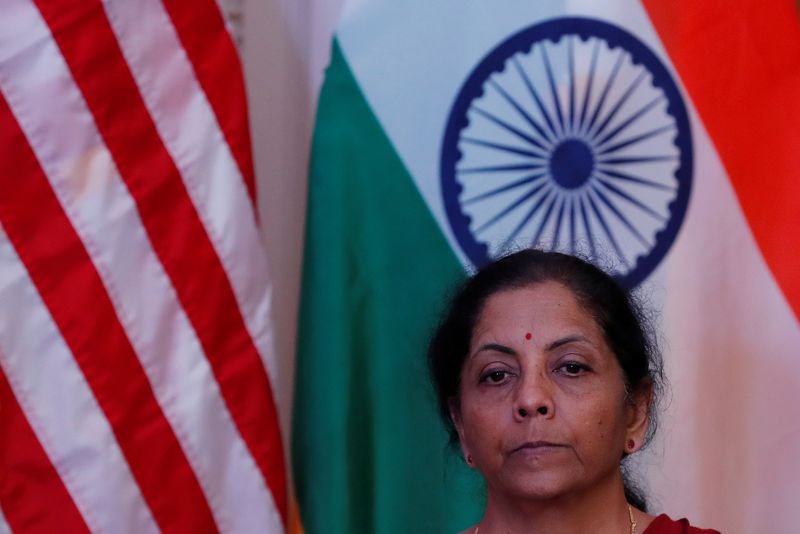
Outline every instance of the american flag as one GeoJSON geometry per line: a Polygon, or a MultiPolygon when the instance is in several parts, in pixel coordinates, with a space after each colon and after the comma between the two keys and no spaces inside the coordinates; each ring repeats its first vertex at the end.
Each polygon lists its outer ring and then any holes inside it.
{"type": "Polygon", "coordinates": [[[255,192],[243,77],[237,51],[216,0],[3,0],[0,20],[0,532],[280,532],[286,521],[286,484],[281,441],[269,377],[275,377],[270,315],[270,285],[254,207],[255,192]]]}

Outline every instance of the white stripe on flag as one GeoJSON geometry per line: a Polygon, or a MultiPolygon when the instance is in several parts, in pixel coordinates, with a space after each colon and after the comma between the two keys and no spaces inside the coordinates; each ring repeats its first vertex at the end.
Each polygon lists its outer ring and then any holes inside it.
{"type": "Polygon", "coordinates": [[[0,227],[0,301],[14,302],[16,306],[0,306],[0,364],[27,419],[90,529],[100,532],[159,532],[156,525],[122,454],[111,428],[76,362],[4,231],[0,227]],[[38,359],[29,356],[47,353],[47,366],[38,359]]]}
{"type": "MultiPolygon", "coordinates": [[[[158,401],[175,432],[199,480],[219,527],[228,532],[247,532],[266,529],[281,530],[281,520],[265,482],[233,423],[202,348],[146,235],[135,207],[95,127],[90,114],[45,24],[31,7],[16,12],[27,14],[26,34],[39,36],[37,60],[32,63],[27,53],[0,65],[0,85],[65,209],[104,282],[119,318],[141,361],[158,401]],[[60,102],[57,111],[41,102],[60,102]],[[52,135],[47,132],[68,132],[68,135],[52,135]],[[165,347],[169,348],[169,358],[164,357],[165,347]],[[33,63],[39,68],[25,68],[33,63]]],[[[20,0],[9,0],[17,6],[30,5],[20,0]]],[[[0,32],[5,32],[4,23],[0,20],[0,32]]],[[[18,25],[22,16],[13,18],[18,25]]]]}
{"type": "Polygon", "coordinates": [[[138,2],[105,2],[104,5],[114,32],[164,144],[179,170],[195,207],[230,281],[247,328],[271,377],[276,374],[270,317],[271,287],[269,283],[266,257],[249,195],[236,163],[172,24],[160,0],[142,0],[138,2]],[[208,179],[208,175],[225,178],[208,179]]]}

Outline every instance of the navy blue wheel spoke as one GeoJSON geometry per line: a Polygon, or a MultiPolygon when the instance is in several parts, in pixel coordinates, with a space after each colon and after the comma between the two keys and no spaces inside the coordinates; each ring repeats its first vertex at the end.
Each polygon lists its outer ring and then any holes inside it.
{"type": "Polygon", "coordinates": [[[660,94],[634,113],[627,119],[624,121],[613,130],[597,141],[597,145],[601,145],[613,139],[621,132],[627,128],[637,120],[642,117],[660,101],[664,98],[660,94]]]}
{"type": "Polygon", "coordinates": [[[558,246],[560,232],[563,220],[566,203],[566,198],[563,194],[560,197],[560,206],[558,210],[558,214],[556,216],[556,224],[553,238],[551,244],[551,250],[556,250],[557,244],[558,246]]]}
{"type": "Polygon", "coordinates": [[[498,194],[512,190],[526,184],[531,184],[545,177],[545,173],[543,171],[542,173],[526,176],[519,180],[500,186],[478,195],[461,201],[462,205],[466,206],[474,202],[495,196],[498,194]]]}
{"type": "Polygon", "coordinates": [[[473,106],[473,110],[480,115],[520,138],[535,146],[539,145],[538,141],[529,135],[503,120],[490,113],[485,111],[477,106],[473,106]]]}
{"type": "Polygon", "coordinates": [[[660,183],[616,170],[599,168],[597,170],[599,174],[603,175],[611,179],[616,179],[634,183],[671,192],[675,191],[675,187],[660,183]]]}
{"type": "Polygon", "coordinates": [[[541,45],[542,54],[551,91],[552,98],[558,121],[562,134],[565,130],[564,120],[557,89],[554,77],[548,55],[546,51],[546,47],[543,42],[541,45]]]}
{"type": "Polygon", "coordinates": [[[532,197],[548,183],[545,181],[519,197],[500,212],[498,213],[488,221],[475,230],[476,235],[487,229],[506,216],[527,200],[532,197]]]}
{"type": "Polygon", "coordinates": [[[595,40],[589,72],[587,80],[587,84],[580,115],[579,123],[583,126],[585,122],[588,105],[591,95],[596,68],[599,46],[599,40],[595,40]]]}
{"type": "Polygon", "coordinates": [[[626,157],[622,157],[603,159],[598,160],[598,164],[613,165],[623,165],[645,163],[652,163],[676,160],[678,155],[664,155],[662,156],[648,156],[626,157]]]}
{"type": "Polygon", "coordinates": [[[542,153],[527,149],[522,149],[508,145],[462,136],[460,140],[473,144],[503,151],[510,153],[528,157],[535,159],[545,159],[550,156],[546,153],[542,153]]]}
{"type": "Polygon", "coordinates": [[[544,168],[547,165],[534,163],[530,163],[526,164],[515,164],[491,166],[475,167],[471,168],[459,169],[455,170],[459,175],[464,174],[489,173],[532,170],[544,168]]]}
{"type": "Polygon", "coordinates": [[[525,226],[536,214],[547,199],[553,195],[553,188],[547,188],[544,193],[534,204],[509,235],[504,242],[504,247],[508,247],[514,240],[519,233],[525,226]]]}
{"type": "Polygon", "coordinates": [[[592,259],[596,259],[597,255],[590,220],[586,208],[586,201],[585,197],[580,197],[580,204],[581,216],[589,243],[591,254],[592,259]]]}
{"type": "Polygon", "coordinates": [[[603,148],[601,144],[596,148],[598,155],[607,155],[628,147],[651,138],[668,131],[674,130],[675,126],[672,124],[663,126],[625,140],[609,147],[603,148]]]}
{"type": "Polygon", "coordinates": [[[573,38],[568,38],[568,57],[569,79],[569,115],[568,119],[570,132],[572,132],[574,128],[575,108],[575,89],[574,54],[574,49],[573,38]]]}
{"type": "Polygon", "coordinates": [[[666,218],[634,197],[625,192],[598,176],[598,182],[611,192],[629,202],[654,218],[660,222],[666,222],[666,218]]]}
{"type": "Polygon", "coordinates": [[[613,235],[605,220],[601,214],[591,195],[591,190],[590,188],[587,198],[590,205],[606,235],[617,255],[626,268],[629,268],[629,264],[621,250],[619,245],[613,235]]]}
{"type": "Polygon", "coordinates": [[[606,83],[599,99],[595,107],[585,132],[588,132],[592,130],[597,119],[603,107],[611,87],[620,69],[624,57],[622,49],[619,51],[618,58],[606,83]]]}
{"type": "Polygon", "coordinates": [[[558,196],[554,194],[555,195],[551,195],[551,200],[549,201],[547,209],[543,217],[541,222],[538,227],[537,231],[532,240],[531,245],[538,246],[542,234],[548,223],[558,196]]]}
{"type": "Polygon", "coordinates": [[[625,226],[645,247],[649,247],[651,245],[647,241],[629,220],[603,192],[598,188],[594,186],[593,191],[600,199],[625,226]]]}
{"type": "Polygon", "coordinates": [[[574,256],[575,252],[575,246],[576,236],[575,227],[576,223],[575,218],[575,202],[574,197],[570,196],[567,198],[569,202],[570,222],[569,226],[570,238],[569,242],[570,244],[570,251],[574,256]]]}
{"type": "Polygon", "coordinates": [[[641,72],[620,97],[600,124],[595,132],[590,135],[594,138],[600,136],[620,110],[624,104],[628,101],[631,95],[645,77],[645,72],[641,72]]]}
{"type": "Polygon", "coordinates": [[[542,127],[510,94],[497,83],[491,79],[490,83],[504,98],[536,131],[541,137],[540,142],[536,142],[535,145],[547,151],[553,145],[547,139],[547,135],[542,127]]]}
{"type": "Polygon", "coordinates": [[[549,113],[545,108],[543,103],[538,93],[527,75],[520,65],[518,60],[514,57],[513,62],[523,81],[528,91],[534,100],[537,106],[544,118],[552,137],[548,136],[548,140],[552,143],[558,136],[549,113]]]}

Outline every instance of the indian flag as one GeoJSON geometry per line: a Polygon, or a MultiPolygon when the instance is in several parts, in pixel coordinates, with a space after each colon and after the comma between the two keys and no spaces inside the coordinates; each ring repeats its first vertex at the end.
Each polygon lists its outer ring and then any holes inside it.
{"type": "Polygon", "coordinates": [[[652,508],[730,533],[786,531],[795,519],[800,473],[798,392],[800,388],[800,100],[800,29],[794,3],[614,1],[491,2],[358,0],[347,4],[333,43],[331,61],[320,96],[311,163],[292,445],[295,487],[303,524],[307,532],[455,532],[478,520],[484,506],[481,483],[446,446],[446,436],[437,418],[425,366],[424,349],[448,289],[466,273],[515,247],[531,245],[588,254],[608,265],[623,284],[640,291],[660,313],[664,358],[672,389],[657,440],[639,463],[652,508]]]}

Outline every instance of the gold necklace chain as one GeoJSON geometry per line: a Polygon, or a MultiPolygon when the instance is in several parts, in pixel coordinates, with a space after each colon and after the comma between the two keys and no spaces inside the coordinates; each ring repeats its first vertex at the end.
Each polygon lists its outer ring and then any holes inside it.
{"type": "MultiPolygon", "coordinates": [[[[635,534],[636,527],[636,523],[633,516],[632,508],[628,503],[628,508],[630,523],[631,530],[630,531],[631,534],[635,534]]],[[[475,529],[473,534],[478,534],[479,532],[479,525],[477,525],[475,529]]]]}
{"type": "Polygon", "coordinates": [[[636,527],[636,523],[633,516],[632,508],[629,503],[628,505],[628,509],[631,527],[631,534],[635,534],[636,527]]]}

